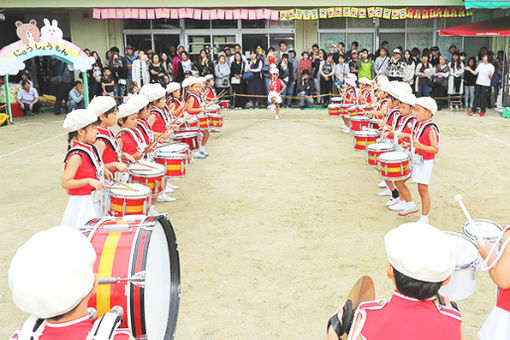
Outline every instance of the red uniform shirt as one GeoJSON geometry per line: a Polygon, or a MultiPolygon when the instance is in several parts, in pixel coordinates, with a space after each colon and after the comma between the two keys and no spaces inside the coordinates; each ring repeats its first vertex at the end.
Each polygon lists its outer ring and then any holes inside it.
{"type": "Polygon", "coordinates": [[[206,89],[206,98],[210,100],[213,100],[215,97],[214,89],[210,86],[207,86],[206,89]]]}
{"type": "MultiPolygon", "coordinates": [[[[498,292],[497,301],[496,306],[509,312],[510,312],[510,289],[502,289],[500,288],[498,292]]],[[[509,231],[510,230],[510,226],[507,226],[504,231],[505,232],[509,231]]]]}
{"type": "MultiPolygon", "coordinates": [[[[396,130],[394,131],[399,131],[400,133],[404,133],[411,134],[413,124],[415,123],[416,119],[412,114],[410,114],[406,116],[399,116],[396,126],[396,130]]],[[[408,137],[404,137],[406,138],[399,139],[399,144],[403,143],[404,142],[410,143],[410,138],[408,137]]]]}
{"type": "Polygon", "coordinates": [[[372,99],[371,95],[369,91],[365,89],[361,90],[361,96],[366,104],[370,104],[372,103],[372,99]]]}
{"type": "Polygon", "coordinates": [[[344,99],[345,104],[355,104],[357,100],[357,95],[355,90],[351,88],[346,91],[344,99]]]}
{"type": "MultiPolygon", "coordinates": [[[[72,147],[66,155],[64,169],[67,169],[67,161],[71,156],[76,155],[80,156],[82,163],[74,175],[73,179],[77,179],[92,178],[98,180],[98,171],[100,171],[103,166],[103,162],[98,152],[96,147],[90,144],[82,143],[74,140],[72,147]]],[[[88,184],[79,188],[67,189],[67,193],[70,195],[88,195],[95,189],[90,185],[88,184]]]]}
{"type": "MultiPolygon", "coordinates": [[[[425,121],[416,123],[413,132],[413,140],[418,140],[422,144],[426,146],[431,146],[432,142],[430,136],[431,131],[433,131],[437,137],[437,143],[438,143],[437,147],[439,147],[439,131],[435,126],[430,124],[433,120],[427,120],[425,121]]],[[[424,160],[431,160],[435,158],[435,154],[427,152],[421,149],[416,149],[415,153],[422,155],[424,160]]]]}
{"type": "Polygon", "coordinates": [[[362,316],[357,329],[351,331],[350,336],[356,336],[360,329],[363,339],[370,340],[374,339],[381,340],[456,340],[461,339],[461,323],[462,321],[460,313],[454,309],[442,306],[438,307],[431,299],[423,301],[407,297],[395,291],[390,301],[386,303],[381,303],[377,301],[366,302],[359,305],[358,313],[362,316]]]}
{"type": "Polygon", "coordinates": [[[385,119],[385,123],[388,125],[393,126],[393,123],[396,118],[396,117],[400,115],[400,109],[398,106],[390,109],[389,110],[385,119]]]}
{"type": "Polygon", "coordinates": [[[150,108],[150,114],[155,116],[157,118],[152,126],[152,130],[159,133],[163,133],[167,130],[169,122],[169,119],[164,110],[153,105],[151,105],[150,108]]]}
{"type": "MultiPolygon", "coordinates": [[[[201,107],[201,102],[199,97],[198,96],[198,95],[191,93],[189,93],[188,101],[191,101],[191,108],[196,109],[200,109],[201,107]]],[[[188,113],[192,115],[197,115],[198,113],[199,112],[190,113],[192,112],[188,113]]]]}
{"type": "Polygon", "coordinates": [[[139,135],[137,131],[130,130],[126,129],[122,129],[117,133],[117,138],[120,137],[123,143],[122,151],[132,155],[137,152],[142,152],[144,148],[144,143],[143,138],[139,135]]]}
{"type": "Polygon", "coordinates": [[[271,79],[269,85],[269,91],[271,92],[275,92],[280,93],[281,91],[281,85],[282,83],[280,79],[278,78],[274,79],[276,80],[271,79]]]}
{"type": "MultiPolygon", "coordinates": [[[[85,340],[92,328],[93,323],[88,316],[84,316],[84,317],[71,321],[63,323],[52,323],[46,322],[45,327],[42,334],[39,338],[39,340],[85,340]]],[[[128,340],[130,335],[130,331],[126,329],[117,329],[113,338],[115,340],[128,340]]],[[[19,331],[17,331],[9,338],[12,339],[17,340],[19,331]]]]}
{"type": "Polygon", "coordinates": [[[146,119],[138,119],[137,124],[137,129],[140,135],[143,136],[146,145],[148,145],[153,141],[154,137],[154,135],[152,129],[146,119]]]}
{"type": "Polygon", "coordinates": [[[97,127],[98,131],[98,136],[97,134],[96,140],[100,140],[104,142],[106,146],[105,150],[103,151],[102,158],[103,162],[106,164],[120,161],[121,151],[116,139],[112,132],[108,129],[100,128],[102,127],[97,127]]]}

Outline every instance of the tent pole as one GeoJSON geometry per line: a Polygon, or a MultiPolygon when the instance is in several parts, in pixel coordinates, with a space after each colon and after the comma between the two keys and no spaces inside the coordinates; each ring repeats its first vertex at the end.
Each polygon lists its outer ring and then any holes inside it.
{"type": "Polygon", "coordinates": [[[11,125],[12,124],[13,124],[12,114],[11,109],[10,100],[9,81],[9,77],[7,73],[4,77],[4,81],[6,100],[6,112],[8,113],[11,125]]]}
{"type": "Polygon", "coordinates": [[[87,74],[86,72],[82,72],[83,85],[84,99],[85,108],[87,108],[89,104],[89,96],[88,83],[87,74]]]}

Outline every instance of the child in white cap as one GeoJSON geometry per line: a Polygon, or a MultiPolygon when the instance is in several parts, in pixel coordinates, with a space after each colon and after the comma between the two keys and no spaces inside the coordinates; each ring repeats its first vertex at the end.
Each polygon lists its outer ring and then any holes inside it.
{"type": "MultiPolygon", "coordinates": [[[[345,91],[342,95],[344,107],[348,106],[346,105],[355,106],[358,102],[358,96],[356,90],[356,76],[351,73],[346,76],[345,83],[345,91]]],[[[351,133],[350,126],[350,121],[348,117],[343,113],[342,119],[345,125],[341,127],[342,133],[351,133]]]]}
{"type": "MultiPolygon", "coordinates": [[[[456,261],[453,244],[450,237],[442,231],[428,224],[420,223],[406,223],[389,231],[385,236],[384,240],[388,260],[387,269],[387,275],[394,283],[396,288],[390,301],[380,300],[362,302],[354,314],[353,323],[348,335],[348,340],[432,340],[456,340],[467,339],[461,326],[462,321],[461,314],[453,308],[447,297],[439,296],[439,288],[448,283],[455,268],[456,261]]],[[[339,339],[346,327],[342,323],[343,307],[331,318],[338,318],[339,323],[331,322],[338,327],[331,326],[328,329],[328,339],[339,339]]]]}
{"type": "Polygon", "coordinates": [[[35,234],[19,248],[11,262],[8,274],[8,281],[12,294],[13,301],[20,310],[30,315],[21,328],[12,335],[10,339],[17,340],[60,340],[64,339],[75,340],[86,340],[93,328],[97,326],[101,328],[108,327],[107,332],[114,335],[109,339],[118,340],[125,340],[132,339],[129,330],[118,328],[119,322],[108,323],[106,317],[96,321],[95,325],[89,316],[87,308],[89,299],[95,292],[97,288],[97,279],[93,271],[96,254],[94,249],[86,237],[80,232],[67,227],[58,226],[35,234]]]}
{"type": "Polygon", "coordinates": [[[279,120],[280,107],[280,103],[282,103],[281,92],[286,89],[285,83],[281,81],[278,77],[278,73],[279,73],[277,68],[270,68],[271,79],[269,81],[269,87],[268,100],[271,104],[271,110],[275,112],[275,120],[279,120]]]}
{"type": "Polygon", "coordinates": [[[69,196],[68,204],[67,204],[61,224],[65,226],[81,228],[88,220],[104,215],[101,209],[101,197],[104,186],[103,182],[106,176],[109,180],[113,177],[110,171],[104,168],[104,164],[99,152],[93,143],[95,142],[97,133],[97,116],[94,111],[85,109],[77,109],[68,114],[63,124],[63,128],[69,131],[68,136],[68,152],[64,160],[64,174],[62,180],[62,188],[66,189],[69,196]]]}
{"type": "Polygon", "coordinates": [[[205,97],[206,101],[210,102],[217,101],[216,94],[214,87],[214,76],[211,74],[209,74],[205,76],[206,84],[205,93],[205,97]]]}
{"type": "Polygon", "coordinates": [[[210,133],[209,133],[207,120],[205,114],[206,108],[202,104],[200,93],[202,88],[199,79],[194,77],[190,77],[188,83],[188,94],[186,111],[191,115],[196,115],[200,122],[200,130],[203,136],[199,149],[195,151],[193,156],[198,159],[203,159],[208,157],[208,153],[205,151],[205,147],[208,141],[210,133]]]}
{"type": "Polygon", "coordinates": [[[105,164],[105,167],[113,173],[116,171],[127,172],[128,170],[126,163],[130,163],[135,161],[128,153],[122,153],[121,149],[118,144],[113,133],[110,129],[117,121],[117,103],[113,97],[105,96],[97,96],[92,99],[87,109],[94,111],[98,117],[97,126],[98,133],[94,144],[98,149],[105,164]],[[125,163],[122,163],[123,159],[125,163]]]}

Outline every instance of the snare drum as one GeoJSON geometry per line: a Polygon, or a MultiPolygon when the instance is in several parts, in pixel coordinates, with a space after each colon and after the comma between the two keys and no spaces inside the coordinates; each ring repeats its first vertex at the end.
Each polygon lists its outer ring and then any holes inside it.
{"type": "Polygon", "coordinates": [[[158,149],[156,154],[155,161],[165,169],[164,171],[165,177],[173,178],[184,177],[186,173],[187,155],[179,152],[174,152],[172,148],[163,147],[158,149]]]}
{"type": "Polygon", "coordinates": [[[369,118],[368,117],[360,116],[351,116],[350,121],[351,119],[351,130],[354,131],[362,131],[363,127],[364,127],[368,128],[369,120],[369,118]]]}
{"type": "Polygon", "coordinates": [[[340,97],[332,97],[331,99],[331,103],[336,105],[340,105],[342,102],[342,98],[340,97]]]}
{"type": "MultiPolygon", "coordinates": [[[[193,116],[182,126],[176,131],[183,132],[198,132],[200,131],[199,124],[199,119],[194,116],[193,116]]],[[[177,124],[181,124],[183,121],[187,119],[188,118],[180,118],[177,120],[177,124]]]]}
{"type": "Polygon", "coordinates": [[[210,113],[208,116],[210,120],[208,121],[210,122],[209,125],[210,126],[214,128],[221,128],[223,125],[223,116],[220,114],[215,114],[210,113]]]}
{"type": "Polygon", "coordinates": [[[355,151],[365,151],[369,145],[376,143],[376,141],[379,137],[379,132],[375,131],[367,130],[369,131],[358,131],[354,132],[353,146],[355,151]]]}
{"type": "Polygon", "coordinates": [[[137,191],[124,190],[123,187],[119,187],[109,190],[110,200],[110,206],[109,215],[115,217],[121,217],[127,215],[145,215],[148,213],[151,202],[151,198],[152,192],[150,188],[144,185],[136,183],[128,185],[137,191]]]}
{"type": "MultiPolygon", "coordinates": [[[[491,243],[495,243],[501,234],[503,229],[500,225],[495,222],[485,219],[474,219],[473,221],[475,224],[476,230],[479,234],[480,238],[491,243]]],[[[477,236],[475,236],[475,232],[472,225],[467,221],[462,227],[464,234],[468,237],[475,242],[478,242],[477,236]]]]}
{"type": "Polygon", "coordinates": [[[349,112],[346,110],[353,105],[349,104],[340,104],[339,113],[341,115],[348,115],[349,112]]]}
{"type": "Polygon", "coordinates": [[[199,121],[199,126],[200,130],[207,130],[208,128],[208,117],[206,114],[200,113],[202,114],[198,114],[197,117],[199,121]]]}
{"type": "Polygon", "coordinates": [[[408,154],[401,152],[387,152],[379,155],[379,166],[381,177],[386,180],[397,181],[406,179],[410,177],[410,165],[409,158],[408,154]]]}
{"type": "Polygon", "coordinates": [[[148,187],[152,190],[152,195],[156,196],[163,191],[164,178],[165,172],[165,167],[155,162],[148,162],[147,160],[147,164],[154,168],[150,168],[140,164],[135,164],[130,166],[129,173],[130,175],[129,182],[142,184],[148,187]]]}
{"type": "Polygon", "coordinates": [[[340,114],[340,105],[338,104],[332,104],[328,105],[328,112],[330,116],[336,116],[340,114]]]}
{"type": "Polygon", "coordinates": [[[394,151],[394,145],[390,143],[373,143],[375,144],[368,145],[366,150],[367,150],[366,158],[367,160],[367,164],[371,167],[377,168],[379,165],[379,156],[383,153],[387,153],[393,151],[394,151]]]}
{"type": "Polygon", "coordinates": [[[174,139],[179,141],[188,145],[191,151],[193,151],[199,148],[199,137],[200,133],[198,132],[175,132],[173,136],[174,139]]]}
{"type": "Polygon", "coordinates": [[[219,102],[219,106],[223,109],[229,109],[230,107],[230,100],[222,100],[220,101],[219,102]]]}
{"type": "Polygon", "coordinates": [[[185,143],[174,143],[176,144],[172,144],[162,147],[158,148],[160,149],[164,149],[164,152],[175,153],[180,153],[186,156],[186,165],[189,165],[191,161],[191,155],[189,145],[185,143]]]}
{"type": "Polygon", "coordinates": [[[452,245],[454,248],[456,266],[454,271],[451,276],[450,282],[440,288],[439,292],[449,297],[453,300],[462,300],[472,295],[476,289],[476,269],[480,261],[480,258],[477,245],[472,240],[466,236],[458,233],[445,231],[446,234],[451,237],[452,245]]]}
{"type": "Polygon", "coordinates": [[[116,306],[122,307],[123,316],[120,328],[129,328],[136,339],[173,339],[179,310],[180,292],[180,265],[175,234],[171,224],[165,215],[149,216],[142,216],[120,219],[111,218],[93,219],[85,225],[84,232],[94,248],[97,255],[93,271],[98,273],[100,283],[96,292],[89,300],[88,305],[97,310],[98,318],[116,306]]]}

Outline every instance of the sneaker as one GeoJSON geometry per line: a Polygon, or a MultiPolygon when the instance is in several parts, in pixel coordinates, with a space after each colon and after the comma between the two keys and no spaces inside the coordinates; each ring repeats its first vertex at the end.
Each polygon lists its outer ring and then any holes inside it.
{"type": "Polygon", "coordinates": [[[199,152],[206,157],[208,157],[209,154],[204,150],[200,150],[199,152]]]}
{"type": "Polygon", "coordinates": [[[273,104],[272,106],[271,104],[271,111],[274,112],[275,112],[276,108],[277,107],[273,104]]]}
{"type": "MultiPolygon", "coordinates": [[[[406,202],[404,201],[399,200],[399,202],[395,204],[393,204],[389,206],[387,204],[388,209],[394,211],[400,211],[406,208],[406,202]]],[[[388,203],[391,199],[387,202],[388,203]]]]}
{"type": "Polygon", "coordinates": [[[275,118],[275,120],[279,120],[279,115],[276,115],[275,118]]]}
{"type": "Polygon", "coordinates": [[[387,186],[385,181],[381,181],[378,185],[379,188],[386,188],[387,186]]]}
{"type": "Polygon", "coordinates": [[[155,210],[154,206],[151,206],[149,210],[148,215],[158,215],[159,213],[155,210]]]}
{"type": "Polygon", "coordinates": [[[174,198],[170,197],[165,194],[167,193],[163,193],[159,195],[157,199],[157,202],[171,202],[177,200],[174,198]]]}
{"type": "Polygon", "coordinates": [[[344,128],[346,129],[342,129],[342,132],[347,134],[351,132],[351,129],[348,127],[344,128]]]}
{"type": "Polygon", "coordinates": [[[207,157],[199,152],[194,152],[193,154],[193,158],[198,159],[204,159],[207,157]]]}
{"type": "Polygon", "coordinates": [[[487,113],[484,111],[482,111],[479,113],[480,117],[482,117],[487,113]]]}
{"type": "Polygon", "coordinates": [[[165,189],[165,193],[170,193],[174,192],[174,189],[171,187],[167,185],[165,189]]]}
{"type": "Polygon", "coordinates": [[[407,204],[406,202],[406,207],[399,212],[398,215],[401,216],[406,216],[412,213],[415,213],[419,211],[419,210],[415,204],[414,202],[408,202],[407,204]]]}
{"type": "Polygon", "coordinates": [[[272,109],[272,106],[274,105],[270,104],[266,107],[269,109],[272,109]]]}
{"type": "Polygon", "coordinates": [[[385,205],[387,206],[385,207],[389,207],[396,204],[400,202],[400,199],[398,197],[396,198],[391,197],[390,199],[386,201],[385,205]]]}
{"type": "Polygon", "coordinates": [[[173,184],[169,182],[167,182],[167,187],[169,186],[173,189],[175,190],[180,188],[179,187],[179,186],[173,184]]]}
{"type": "Polygon", "coordinates": [[[377,196],[391,196],[392,194],[391,190],[388,188],[385,189],[385,190],[378,193],[377,192],[377,196]]]}
{"type": "Polygon", "coordinates": [[[419,220],[416,222],[421,223],[429,224],[428,214],[427,216],[421,215],[419,220]]]}

